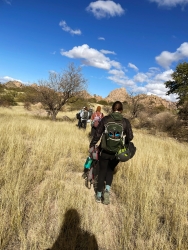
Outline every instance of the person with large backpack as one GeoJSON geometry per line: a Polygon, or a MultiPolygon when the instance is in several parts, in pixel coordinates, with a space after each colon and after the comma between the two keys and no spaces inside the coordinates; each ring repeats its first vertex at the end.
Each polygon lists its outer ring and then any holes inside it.
{"type": "Polygon", "coordinates": [[[101,139],[99,147],[100,152],[99,157],[99,170],[97,187],[96,198],[96,202],[102,202],[107,205],[110,203],[110,190],[113,179],[114,168],[118,165],[119,161],[125,161],[129,159],[134,155],[136,149],[133,145],[133,149],[134,153],[130,156],[127,147],[133,138],[133,134],[132,130],[131,125],[128,119],[123,118],[122,114],[123,108],[123,104],[119,101],[115,101],[112,106],[112,112],[108,115],[103,117],[100,122],[96,129],[95,133],[90,143],[89,148],[89,152],[92,152],[92,150],[100,139],[101,139]]]}
{"type": "Polygon", "coordinates": [[[84,127],[86,130],[87,122],[87,121],[89,117],[89,113],[87,107],[84,107],[81,112],[80,114],[81,122],[79,128],[82,127],[84,127]]]}
{"type": "Polygon", "coordinates": [[[101,111],[101,106],[97,106],[96,112],[93,113],[91,117],[91,136],[93,137],[95,133],[95,131],[99,123],[104,116],[102,112],[101,111]]]}

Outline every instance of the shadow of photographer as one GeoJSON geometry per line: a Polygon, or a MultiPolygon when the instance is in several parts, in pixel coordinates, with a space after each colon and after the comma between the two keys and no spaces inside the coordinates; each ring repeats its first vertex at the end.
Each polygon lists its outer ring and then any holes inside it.
{"type": "Polygon", "coordinates": [[[79,214],[76,209],[69,209],[65,214],[64,222],[63,223],[59,234],[58,237],[52,247],[45,250],[98,250],[98,245],[95,236],[86,231],[82,230],[80,227],[80,218],[79,214]]]}

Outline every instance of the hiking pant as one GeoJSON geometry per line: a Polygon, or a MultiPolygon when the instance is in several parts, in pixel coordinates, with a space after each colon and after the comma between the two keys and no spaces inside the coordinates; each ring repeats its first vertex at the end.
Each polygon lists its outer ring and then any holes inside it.
{"type": "Polygon", "coordinates": [[[93,137],[95,133],[96,129],[96,127],[92,126],[91,129],[91,136],[93,137]]]}
{"type": "Polygon", "coordinates": [[[78,127],[82,126],[81,125],[81,118],[79,118],[78,121],[78,127]]]}
{"type": "Polygon", "coordinates": [[[111,155],[105,152],[101,152],[101,153],[99,156],[99,173],[98,177],[97,190],[98,192],[102,192],[104,187],[104,181],[105,182],[106,182],[105,184],[111,186],[113,179],[113,175],[115,167],[117,166],[119,162],[115,157],[115,155],[111,155]]]}
{"type": "Polygon", "coordinates": [[[87,120],[82,120],[81,123],[81,127],[85,128],[86,129],[87,124],[87,120]]]}

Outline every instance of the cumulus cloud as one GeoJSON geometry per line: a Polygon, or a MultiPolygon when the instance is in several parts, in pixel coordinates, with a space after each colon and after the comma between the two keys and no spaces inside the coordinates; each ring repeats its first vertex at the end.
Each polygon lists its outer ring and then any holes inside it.
{"type": "Polygon", "coordinates": [[[125,73],[122,69],[116,70],[118,69],[111,69],[113,70],[109,70],[108,73],[111,74],[111,75],[106,78],[118,84],[119,85],[121,85],[125,87],[125,86],[127,87],[131,87],[129,86],[133,87],[134,83],[135,84],[133,80],[128,78],[125,74],[125,73]]]}
{"type": "Polygon", "coordinates": [[[170,80],[172,80],[172,76],[171,76],[173,72],[173,70],[171,69],[168,70],[158,74],[155,76],[155,80],[163,81],[164,82],[170,80]]]}
{"type": "Polygon", "coordinates": [[[149,0],[150,2],[154,2],[158,4],[160,6],[172,7],[176,7],[178,5],[184,6],[184,5],[188,4],[188,0],[149,0]]]}
{"type": "Polygon", "coordinates": [[[181,44],[181,45],[176,51],[172,53],[167,51],[163,51],[159,56],[155,57],[156,60],[158,64],[167,69],[168,69],[173,62],[178,62],[178,61],[183,59],[188,58],[188,42],[185,42],[181,44]]]}
{"type": "Polygon", "coordinates": [[[148,79],[148,78],[147,74],[143,73],[139,73],[137,74],[133,77],[133,78],[135,82],[137,82],[142,83],[147,81],[148,79]]]}
{"type": "Polygon", "coordinates": [[[75,35],[81,35],[81,30],[80,29],[74,30],[69,27],[64,20],[62,20],[59,24],[61,28],[62,26],[62,30],[63,30],[70,33],[70,34],[75,35]]]}
{"type": "Polygon", "coordinates": [[[165,81],[170,80],[172,79],[171,75],[174,71],[171,69],[163,72],[158,69],[153,67],[148,70],[149,71],[145,73],[143,72],[139,72],[132,77],[128,77],[122,69],[118,70],[119,69],[113,69],[108,71],[109,74],[112,74],[107,79],[111,80],[119,85],[126,87],[129,90],[134,93],[144,93],[148,95],[156,95],[167,100],[172,101],[176,101],[176,95],[172,95],[168,96],[166,94],[168,90],[165,86],[164,83],[165,81]]]}
{"type": "Polygon", "coordinates": [[[91,2],[87,8],[85,9],[89,12],[93,13],[95,17],[99,19],[107,17],[112,17],[119,16],[123,15],[125,11],[121,6],[121,5],[114,2],[114,1],[109,0],[103,1],[104,0],[99,0],[95,2],[91,2]]]}
{"type": "Polygon", "coordinates": [[[116,55],[117,54],[113,51],[105,50],[101,49],[103,50],[99,50],[104,54],[112,54],[116,55]]]}
{"type": "Polygon", "coordinates": [[[125,74],[123,70],[111,69],[113,70],[109,70],[108,73],[114,75],[118,76],[119,77],[125,77],[125,74]]]}
{"type": "MultiPolygon", "coordinates": [[[[164,82],[170,80],[172,80],[171,73],[172,75],[173,71],[172,69],[165,71],[162,72],[157,70],[154,70],[152,75],[148,74],[148,72],[146,73],[138,73],[142,75],[144,80],[144,75],[148,77],[145,78],[144,93],[146,93],[149,95],[156,95],[164,99],[171,101],[176,101],[176,99],[177,95],[171,95],[167,96],[166,94],[168,90],[165,86],[164,82]]],[[[135,77],[134,78],[135,80],[135,77]]]]}
{"type": "Polygon", "coordinates": [[[103,37],[98,37],[98,40],[105,40],[105,38],[103,37]]]}
{"type": "Polygon", "coordinates": [[[113,60],[111,60],[107,57],[101,52],[93,48],[91,48],[86,44],[85,44],[81,46],[76,46],[72,49],[68,51],[61,50],[61,55],[71,58],[83,59],[83,63],[86,65],[108,70],[112,68],[113,67],[117,68],[121,68],[121,67],[120,63],[113,60]]]}
{"type": "Polygon", "coordinates": [[[129,62],[128,67],[133,69],[137,71],[138,71],[138,69],[134,64],[130,63],[129,62]]]}
{"type": "Polygon", "coordinates": [[[22,82],[22,81],[8,76],[3,76],[5,77],[0,77],[0,83],[5,83],[9,81],[17,81],[22,82]]]}
{"type": "MultiPolygon", "coordinates": [[[[61,50],[61,54],[70,58],[81,59],[83,64],[86,65],[91,66],[102,69],[107,70],[108,74],[107,80],[108,79],[121,86],[126,87],[128,91],[131,91],[135,93],[144,93],[150,95],[156,95],[167,100],[176,101],[176,95],[171,95],[167,96],[166,94],[168,90],[164,84],[165,81],[172,80],[172,76],[173,70],[169,69],[163,71],[159,68],[155,67],[150,67],[147,72],[136,72],[134,76],[129,77],[128,72],[119,62],[110,59],[106,54],[114,54],[114,51],[102,50],[98,50],[90,47],[86,44],[82,44],[84,45],[74,47],[68,51],[61,50]]],[[[186,42],[179,47],[176,53],[186,54],[186,42]]],[[[133,64],[129,62],[128,67],[138,71],[138,68],[133,64]]]]}
{"type": "Polygon", "coordinates": [[[129,87],[134,85],[134,81],[133,80],[128,78],[129,77],[123,76],[125,77],[120,77],[116,75],[113,75],[106,78],[120,85],[129,87]]]}

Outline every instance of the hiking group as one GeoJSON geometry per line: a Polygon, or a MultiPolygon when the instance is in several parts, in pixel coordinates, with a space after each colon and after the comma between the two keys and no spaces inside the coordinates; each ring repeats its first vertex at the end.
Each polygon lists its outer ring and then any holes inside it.
{"type": "MultiPolygon", "coordinates": [[[[97,159],[98,168],[98,172],[96,188],[95,193],[95,198],[98,203],[102,203],[106,205],[110,204],[110,191],[113,179],[114,171],[119,162],[124,162],[132,158],[136,152],[136,148],[132,142],[133,137],[133,133],[131,125],[128,119],[124,118],[122,114],[123,108],[123,104],[119,101],[113,102],[111,114],[104,116],[101,112],[101,108],[99,105],[96,110],[91,116],[91,134],[92,138],[89,147],[89,152],[91,161],[92,163],[92,156],[95,156],[95,163],[97,159]],[[99,145],[96,144],[100,141],[99,145]]],[[[84,167],[84,173],[84,178],[87,171],[84,167]]]]}

